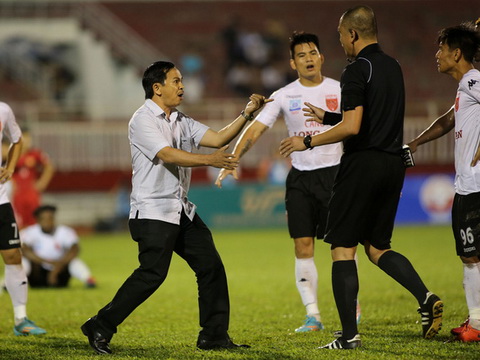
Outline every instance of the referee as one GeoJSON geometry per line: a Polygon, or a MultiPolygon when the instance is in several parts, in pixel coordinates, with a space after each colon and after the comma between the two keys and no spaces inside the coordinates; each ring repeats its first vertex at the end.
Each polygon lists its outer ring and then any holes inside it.
{"type": "Polygon", "coordinates": [[[282,140],[280,151],[285,157],[294,151],[302,151],[310,147],[332,143],[343,140],[345,150],[335,182],[330,204],[325,241],[331,244],[333,264],[332,269],[332,283],[334,295],[342,326],[342,336],[321,348],[332,349],[352,349],[362,346],[355,318],[356,301],[359,287],[357,269],[354,259],[358,243],[363,244],[370,260],[409,291],[417,300],[420,306],[424,338],[430,338],[437,334],[441,326],[443,304],[439,297],[429,291],[407,258],[391,249],[390,245],[396,212],[404,179],[405,169],[402,159],[404,105],[405,97],[402,71],[397,61],[383,53],[377,41],[377,28],[375,16],[371,8],[364,6],[357,6],[346,11],[341,17],[338,29],[342,46],[351,63],[345,69],[341,77],[343,119],[338,125],[327,131],[309,138],[293,137],[282,140]]]}
{"type": "Polygon", "coordinates": [[[218,132],[213,130],[178,111],[177,107],[182,101],[184,93],[183,79],[179,70],[170,62],[158,61],[149,66],[144,72],[142,83],[145,93],[145,103],[135,112],[129,123],[129,137],[131,149],[133,174],[129,228],[133,240],[138,243],[140,265],[118,290],[112,301],[81,326],[82,333],[87,336],[91,347],[99,354],[111,354],[109,343],[120,324],[162,284],[167,275],[173,251],[183,258],[194,271],[197,279],[200,324],[201,328],[197,343],[198,349],[232,348],[249,346],[234,344],[228,334],[230,305],[226,275],[222,261],[215,247],[211,232],[198,215],[194,204],[189,201],[187,196],[191,177],[191,167],[204,165],[232,169],[238,166],[238,159],[225,151],[229,142],[242,130],[248,118],[268,100],[259,95],[252,95],[245,109],[234,121],[218,132]],[[220,149],[210,154],[192,154],[192,148],[200,146],[220,149]]]}

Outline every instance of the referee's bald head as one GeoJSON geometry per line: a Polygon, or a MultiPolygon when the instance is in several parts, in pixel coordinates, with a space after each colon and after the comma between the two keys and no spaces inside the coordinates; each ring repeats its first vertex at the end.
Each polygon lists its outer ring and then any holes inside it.
{"type": "Polygon", "coordinates": [[[360,5],[349,9],[341,16],[340,21],[340,25],[350,30],[354,30],[357,32],[358,36],[364,39],[376,39],[377,35],[377,24],[375,15],[372,9],[368,6],[360,5]]]}

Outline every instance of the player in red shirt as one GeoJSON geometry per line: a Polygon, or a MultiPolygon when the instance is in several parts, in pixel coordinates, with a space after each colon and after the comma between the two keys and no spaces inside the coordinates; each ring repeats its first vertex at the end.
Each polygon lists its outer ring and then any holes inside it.
{"type": "Polygon", "coordinates": [[[52,178],[55,170],[47,154],[38,149],[32,148],[31,143],[31,136],[27,129],[23,131],[24,146],[13,176],[13,195],[12,202],[15,212],[17,221],[20,228],[35,224],[36,220],[33,214],[35,210],[40,206],[41,198],[41,193],[46,189],[52,178]]]}

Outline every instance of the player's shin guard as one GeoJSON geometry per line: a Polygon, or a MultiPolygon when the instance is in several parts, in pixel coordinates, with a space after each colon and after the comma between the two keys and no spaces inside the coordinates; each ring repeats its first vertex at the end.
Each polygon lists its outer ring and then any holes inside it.
{"type": "Polygon", "coordinates": [[[386,252],[379,258],[378,263],[379,268],[381,269],[404,287],[415,296],[419,304],[422,304],[425,300],[428,290],[411,263],[406,257],[392,250],[386,252]]]}
{"type": "Polygon", "coordinates": [[[464,276],[463,283],[465,292],[466,300],[467,305],[469,310],[469,324],[475,329],[480,330],[480,263],[468,264],[464,263],[464,276]]]}
{"type": "Polygon", "coordinates": [[[318,317],[317,320],[321,322],[317,301],[317,293],[318,273],[314,261],[314,257],[310,258],[300,259],[296,258],[295,263],[295,269],[296,285],[303,303],[306,307],[307,315],[318,317]]]}
{"type": "Polygon", "coordinates": [[[78,258],[74,258],[69,264],[68,268],[71,276],[85,283],[86,283],[89,278],[91,277],[91,273],[89,268],[88,267],[82,260],[78,258]]]}
{"type": "Polygon", "coordinates": [[[10,296],[14,310],[15,323],[19,322],[26,317],[26,307],[28,291],[28,283],[26,274],[21,264],[16,264],[14,265],[5,265],[5,285],[10,296]]]}
{"type": "Polygon", "coordinates": [[[341,322],[342,326],[342,337],[345,339],[353,339],[358,333],[356,317],[356,310],[357,298],[359,287],[357,269],[356,264],[354,260],[348,260],[346,261],[334,261],[332,267],[332,284],[334,296],[341,322]]]}

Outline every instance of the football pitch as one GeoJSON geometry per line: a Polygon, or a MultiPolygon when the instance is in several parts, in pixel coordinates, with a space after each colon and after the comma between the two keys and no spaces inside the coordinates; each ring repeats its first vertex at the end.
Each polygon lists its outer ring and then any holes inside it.
{"type": "MultiPolygon", "coordinates": [[[[222,231],[213,229],[214,238],[225,265],[229,282],[231,309],[230,334],[234,341],[251,345],[251,349],[208,351],[196,350],[195,344],[199,328],[195,275],[178,256],[174,256],[169,274],[164,284],[120,326],[111,343],[112,359],[299,359],[480,359],[480,345],[449,342],[449,330],[463,322],[467,315],[462,284],[462,267],[456,256],[450,228],[446,226],[396,227],[393,239],[394,249],[406,255],[414,265],[431,291],[437,293],[445,302],[443,329],[433,340],[422,340],[416,301],[408,292],[368,261],[361,247],[359,252],[360,300],[363,315],[359,327],[363,343],[360,349],[349,351],[318,350],[317,347],[333,340],[332,332],[340,328],[331,288],[331,261],[328,246],[322,242],[316,242],[316,259],[319,275],[319,305],[325,330],[306,334],[295,334],[293,330],[301,324],[306,314],[295,286],[293,244],[285,229],[222,231]]],[[[0,359],[28,360],[33,359],[98,359],[79,329],[82,323],[110,301],[117,289],[137,265],[137,247],[127,234],[98,234],[81,237],[82,257],[90,267],[99,284],[96,289],[86,289],[75,279],[67,289],[29,290],[28,316],[49,333],[43,337],[15,337],[12,330],[13,320],[11,303],[7,293],[0,294],[0,359]]]]}

